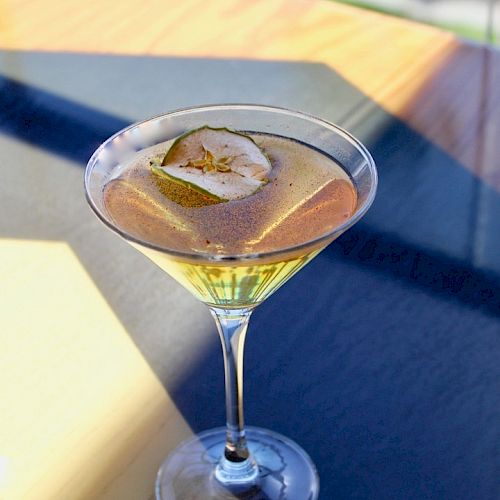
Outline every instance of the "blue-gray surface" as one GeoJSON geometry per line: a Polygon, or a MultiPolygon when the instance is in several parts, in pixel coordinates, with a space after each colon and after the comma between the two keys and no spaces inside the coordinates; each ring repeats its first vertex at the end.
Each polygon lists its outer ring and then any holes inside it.
{"type": "Polygon", "coordinates": [[[222,362],[217,338],[206,311],[174,283],[94,222],[84,207],[80,170],[98,143],[131,121],[187,105],[216,102],[257,102],[299,108],[345,125],[367,143],[380,169],[380,191],[369,216],[329,247],[254,313],[246,351],[246,414],[248,423],[270,428],[294,438],[310,453],[320,472],[323,499],[500,499],[500,235],[494,230],[500,210],[500,195],[440,148],[369,101],[367,97],[326,66],[308,63],[131,57],[3,52],[0,56],[0,123],[2,194],[10,212],[0,220],[1,237],[67,239],[195,431],[221,425],[224,417],[222,362]],[[39,185],[15,190],[18,179],[11,166],[35,169],[39,185]],[[210,339],[202,355],[191,356],[181,343],[188,334],[210,339]],[[60,210],[25,210],[34,203],[30,195],[60,210]],[[159,301],[170,292],[180,297],[174,308],[159,301]],[[22,159],[48,153],[49,158],[27,166],[22,159]],[[64,198],[56,187],[62,178],[67,183],[64,198]],[[130,281],[131,263],[136,280],[130,281]]]}

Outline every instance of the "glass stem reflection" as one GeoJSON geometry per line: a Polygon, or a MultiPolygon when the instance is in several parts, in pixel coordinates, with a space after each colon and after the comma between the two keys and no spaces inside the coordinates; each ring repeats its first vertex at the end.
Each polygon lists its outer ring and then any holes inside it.
{"type": "Polygon", "coordinates": [[[225,450],[217,469],[216,474],[217,479],[224,483],[233,482],[250,483],[258,476],[258,468],[249,452],[245,436],[243,405],[243,363],[244,345],[248,324],[252,309],[228,309],[209,307],[216,323],[222,345],[224,361],[225,377],[226,410],[227,426],[225,450]]]}

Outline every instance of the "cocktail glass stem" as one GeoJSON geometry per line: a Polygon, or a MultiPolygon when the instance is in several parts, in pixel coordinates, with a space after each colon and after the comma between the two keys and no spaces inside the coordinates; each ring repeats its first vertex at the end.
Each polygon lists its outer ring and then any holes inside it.
{"type": "Polygon", "coordinates": [[[252,309],[248,308],[242,309],[228,309],[209,307],[216,322],[222,346],[224,362],[225,378],[226,412],[226,442],[224,452],[216,468],[215,475],[218,481],[227,486],[236,485],[243,487],[250,487],[256,484],[258,476],[258,467],[248,449],[245,434],[243,404],[243,361],[245,337],[252,309]]]}

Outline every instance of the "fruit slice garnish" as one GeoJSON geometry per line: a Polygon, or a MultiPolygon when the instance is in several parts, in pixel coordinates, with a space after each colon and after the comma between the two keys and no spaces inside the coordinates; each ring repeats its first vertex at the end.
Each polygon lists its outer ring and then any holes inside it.
{"type": "Polygon", "coordinates": [[[268,182],[267,177],[272,167],[268,158],[258,145],[249,136],[223,128],[213,128],[205,126],[188,132],[176,139],[163,159],[161,166],[152,162],[151,167],[153,172],[170,180],[194,190],[214,200],[222,202],[244,198],[250,196],[268,182]]]}

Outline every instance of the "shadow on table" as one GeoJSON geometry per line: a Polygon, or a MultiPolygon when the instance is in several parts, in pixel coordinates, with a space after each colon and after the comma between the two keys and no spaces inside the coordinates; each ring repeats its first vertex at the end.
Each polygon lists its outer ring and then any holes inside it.
{"type": "MultiPolygon", "coordinates": [[[[128,122],[180,106],[223,101],[268,103],[302,109],[348,126],[370,148],[380,171],[380,191],[368,216],[320,255],[254,313],[247,342],[246,365],[247,423],[273,429],[294,438],[310,453],[320,472],[323,498],[436,498],[494,498],[496,485],[495,465],[498,461],[498,365],[500,322],[500,260],[495,215],[500,213],[500,196],[495,189],[472,173],[451,154],[376,105],[334,71],[322,65],[305,63],[4,53],[4,75],[0,80],[0,133],[83,165],[98,144],[128,122]],[[22,61],[23,74],[11,61],[22,61]],[[358,122],[347,121],[357,112],[358,122]]],[[[224,420],[222,362],[216,336],[197,362],[186,365],[183,359],[169,358],[169,346],[176,336],[161,341],[160,319],[146,331],[130,319],[130,303],[137,318],[152,312],[140,300],[148,290],[148,282],[127,290],[128,304],[112,282],[124,276],[91,251],[89,243],[100,245],[89,231],[84,239],[67,234],[70,243],[195,432],[221,424],[224,420]]],[[[48,238],[54,215],[34,221],[21,213],[15,223],[2,223],[1,236],[48,238]]],[[[22,207],[26,193],[10,199],[13,208],[22,207]]],[[[83,197],[80,185],[75,189],[73,196],[83,197]]],[[[199,307],[187,297],[183,299],[191,308],[199,307]]],[[[446,74],[446,63],[436,74],[446,74]]],[[[442,99],[457,99],[443,92],[442,99]]],[[[411,104],[418,109],[418,95],[411,104]]]]}

